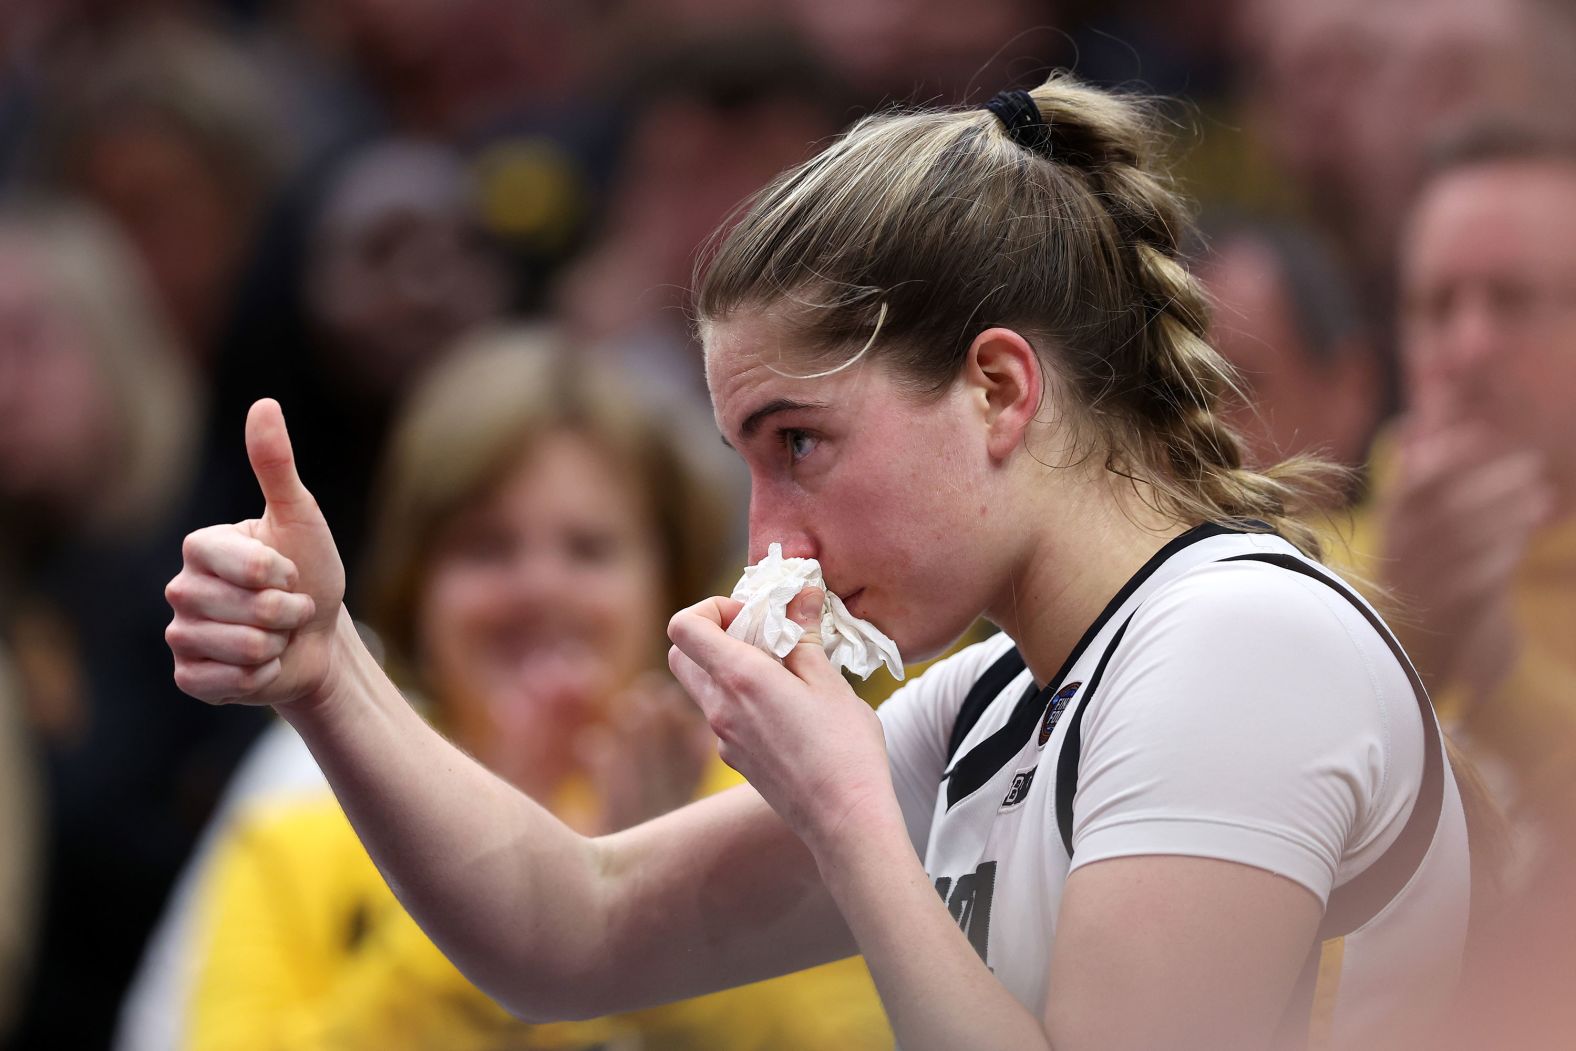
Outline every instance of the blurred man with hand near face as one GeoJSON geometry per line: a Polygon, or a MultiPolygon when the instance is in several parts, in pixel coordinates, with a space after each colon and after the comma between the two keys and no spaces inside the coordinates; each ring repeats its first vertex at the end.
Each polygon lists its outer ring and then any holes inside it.
{"type": "Polygon", "coordinates": [[[1477,914],[1482,951],[1472,1017],[1459,1029],[1463,1039],[1517,1037],[1516,1047],[1576,1036],[1576,1013],[1567,994],[1555,988],[1576,964],[1576,913],[1559,879],[1576,857],[1576,136],[1502,121],[1459,139],[1440,155],[1416,196],[1401,248],[1401,342],[1406,410],[1376,453],[1370,542],[1356,544],[1374,558],[1365,569],[1404,609],[1404,641],[1444,715],[1483,767],[1511,818],[1516,840],[1501,910],[1477,914]]]}

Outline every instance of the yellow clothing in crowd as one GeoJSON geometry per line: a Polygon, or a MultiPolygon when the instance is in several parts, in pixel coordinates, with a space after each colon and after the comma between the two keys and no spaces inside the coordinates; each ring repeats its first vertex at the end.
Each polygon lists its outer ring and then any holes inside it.
{"type": "MultiPolygon", "coordinates": [[[[1518,786],[1516,805],[1556,821],[1568,832],[1576,831],[1576,517],[1568,517],[1537,534],[1514,576],[1512,604],[1522,647],[1511,671],[1488,696],[1472,698],[1460,683],[1445,684],[1433,698],[1443,720],[1458,727],[1473,754],[1486,753],[1507,766],[1518,786]]],[[[1371,499],[1354,517],[1349,557],[1356,572],[1369,580],[1384,580],[1379,556],[1384,540],[1371,499]]],[[[1395,478],[1395,457],[1387,442],[1378,443],[1372,470],[1375,492],[1382,492],[1395,478]]],[[[1403,629],[1408,618],[1405,610],[1394,622],[1403,629]]],[[[1344,555],[1338,546],[1330,552],[1337,561],[1344,555]]],[[[1426,620],[1413,630],[1427,630],[1426,620]]]]}
{"type": "MultiPolygon", "coordinates": [[[[588,1022],[530,1025],[516,1020],[474,987],[447,961],[393,897],[332,796],[260,807],[234,825],[218,849],[199,903],[200,957],[190,1030],[192,1051],[581,1051],[797,1051],[801,1049],[890,1049],[894,1041],[867,970],[859,958],[667,1006],[588,1022]]],[[[706,786],[715,791],[737,776],[718,763],[706,786]]]]}

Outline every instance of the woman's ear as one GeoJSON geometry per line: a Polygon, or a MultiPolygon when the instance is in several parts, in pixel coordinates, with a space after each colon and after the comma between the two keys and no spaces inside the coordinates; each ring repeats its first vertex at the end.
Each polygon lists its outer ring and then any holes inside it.
{"type": "Polygon", "coordinates": [[[993,459],[1004,460],[1015,450],[1024,445],[1028,429],[1039,411],[1044,390],[1044,371],[1035,349],[1019,334],[1007,328],[995,327],[981,332],[969,346],[962,376],[972,402],[978,407],[987,430],[988,450],[993,459]]]}

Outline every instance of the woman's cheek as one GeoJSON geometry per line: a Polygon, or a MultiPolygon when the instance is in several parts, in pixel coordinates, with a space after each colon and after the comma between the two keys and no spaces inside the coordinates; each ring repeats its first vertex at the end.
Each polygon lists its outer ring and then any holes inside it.
{"type": "Polygon", "coordinates": [[[441,692],[451,688],[472,692],[487,677],[491,663],[488,658],[486,640],[500,620],[496,570],[465,564],[457,560],[435,568],[417,608],[419,612],[417,650],[434,686],[441,692]]]}
{"type": "Polygon", "coordinates": [[[614,655],[622,677],[631,678],[659,664],[666,650],[665,625],[668,614],[663,575],[654,560],[646,559],[633,564],[627,564],[608,580],[603,604],[609,657],[614,655]]]}

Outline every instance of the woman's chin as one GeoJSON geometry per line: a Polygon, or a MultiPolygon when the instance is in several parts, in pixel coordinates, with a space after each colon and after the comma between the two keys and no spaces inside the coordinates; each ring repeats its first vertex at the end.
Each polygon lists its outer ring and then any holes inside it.
{"type": "Polygon", "coordinates": [[[905,630],[899,626],[898,633],[891,636],[897,645],[904,664],[911,665],[931,660],[947,654],[969,631],[976,621],[970,620],[960,627],[937,630],[942,625],[928,624],[916,630],[905,630]]]}

